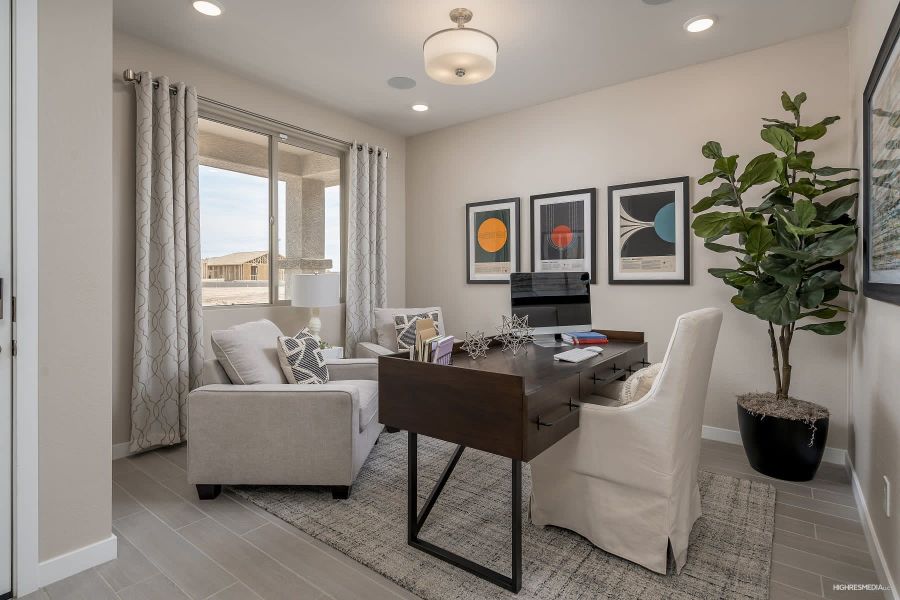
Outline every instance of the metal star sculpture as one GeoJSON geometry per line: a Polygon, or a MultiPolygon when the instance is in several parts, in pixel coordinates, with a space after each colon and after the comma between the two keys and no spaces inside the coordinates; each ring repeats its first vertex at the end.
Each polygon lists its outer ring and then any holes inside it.
{"type": "Polygon", "coordinates": [[[473,334],[465,332],[465,340],[461,347],[465,351],[466,351],[472,360],[486,357],[486,353],[491,341],[490,339],[486,338],[484,331],[477,331],[473,334]]]}
{"type": "Polygon", "coordinates": [[[501,341],[502,345],[502,351],[512,350],[513,355],[517,355],[518,351],[530,343],[534,342],[534,329],[528,326],[528,316],[509,316],[503,315],[501,324],[498,328],[498,334],[495,338],[501,341]]]}

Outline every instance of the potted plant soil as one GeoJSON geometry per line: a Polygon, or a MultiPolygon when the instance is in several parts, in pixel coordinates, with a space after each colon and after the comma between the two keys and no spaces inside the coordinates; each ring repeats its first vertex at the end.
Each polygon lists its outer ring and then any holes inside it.
{"type": "Polygon", "coordinates": [[[712,172],[699,179],[700,185],[722,180],[719,186],[693,206],[692,211],[699,214],[691,225],[696,235],[704,239],[704,246],[714,252],[732,254],[737,264],[731,268],[711,268],[709,272],[737,291],[730,301],[736,308],[766,323],[773,366],[774,392],[744,394],[738,397],[738,415],[742,441],[751,466],[761,473],[781,479],[805,481],[813,478],[824,454],[829,422],[828,410],[817,404],[790,397],[792,375],[791,346],[795,333],[838,335],[846,329],[845,307],[835,302],[841,292],[857,291],[841,282],[842,258],[854,249],[857,242],[856,220],[849,214],[856,202],[858,193],[832,193],[857,183],[857,178],[840,176],[856,169],[815,165],[815,152],[800,149],[803,143],[822,138],[839,116],[829,117],[808,126],[800,123],[800,108],[807,98],[805,92],[792,97],[783,91],[781,104],[793,119],[764,118],[760,137],[775,150],[754,157],[738,175],[738,155],[725,156],[719,142],[709,141],[702,148],[703,156],[714,161],[712,172]],[[745,196],[760,196],[751,192],[764,191],[757,205],[745,205],[745,196]]]}

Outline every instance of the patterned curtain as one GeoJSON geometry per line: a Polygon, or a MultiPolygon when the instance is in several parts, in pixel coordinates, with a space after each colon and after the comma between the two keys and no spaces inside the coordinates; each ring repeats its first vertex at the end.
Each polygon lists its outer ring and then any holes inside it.
{"type": "Polygon", "coordinates": [[[136,254],[133,379],[131,408],[132,422],[130,450],[134,452],[184,441],[186,432],[186,399],[190,390],[199,385],[203,361],[201,279],[198,182],[198,119],[196,90],[182,83],[176,83],[171,91],[168,78],[160,77],[155,87],[151,72],[142,72],[136,87],[136,254]]]}
{"type": "Polygon", "coordinates": [[[349,158],[349,172],[350,190],[349,194],[346,273],[345,324],[345,348],[354,353],[357,343],[365,341],[374,341],[374,309],[386,306],[386,171],[387,151],[364,144],[360,146],[354,142],[349,158]]]}

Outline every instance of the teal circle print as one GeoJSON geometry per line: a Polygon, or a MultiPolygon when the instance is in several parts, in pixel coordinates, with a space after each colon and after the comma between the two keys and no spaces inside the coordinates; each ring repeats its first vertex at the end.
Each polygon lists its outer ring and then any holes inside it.
{"type": "Polygon", "coordinates": [[[675,215],[675,203],[668,203],[658,211],[654,219],[654,228],[658,236],[664,240],[671,243],[675,243],[676,238],[675,215]]]}

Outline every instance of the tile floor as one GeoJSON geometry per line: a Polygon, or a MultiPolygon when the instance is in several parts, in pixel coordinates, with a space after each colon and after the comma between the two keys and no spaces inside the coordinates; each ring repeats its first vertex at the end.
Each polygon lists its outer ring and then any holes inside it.
{"type": "MultiPolygon", "coordinates": [[[[182,446],[115,461],[113,465],[113,530],[119,541],[118,559],[54,584],[25,597],[29,600],[167,600],[352,599],[381,600],[414,599],[413,595],[379,575],[229,492],[212,501],[200,502],[185,476],[186,449],[182,446]]],[[[879,593],[839,591],[832,586],[842,583],[877,583],[846,472],[840,466],[824,464],[814,481],[801,484],[776,481],[758,475],[749,467],[741,447],[704,440],[701,461],[703,468],[744,478],[766,480],[777,487],[776,526],[770,593],[771,600],[879,598],[879,593]]]]}

